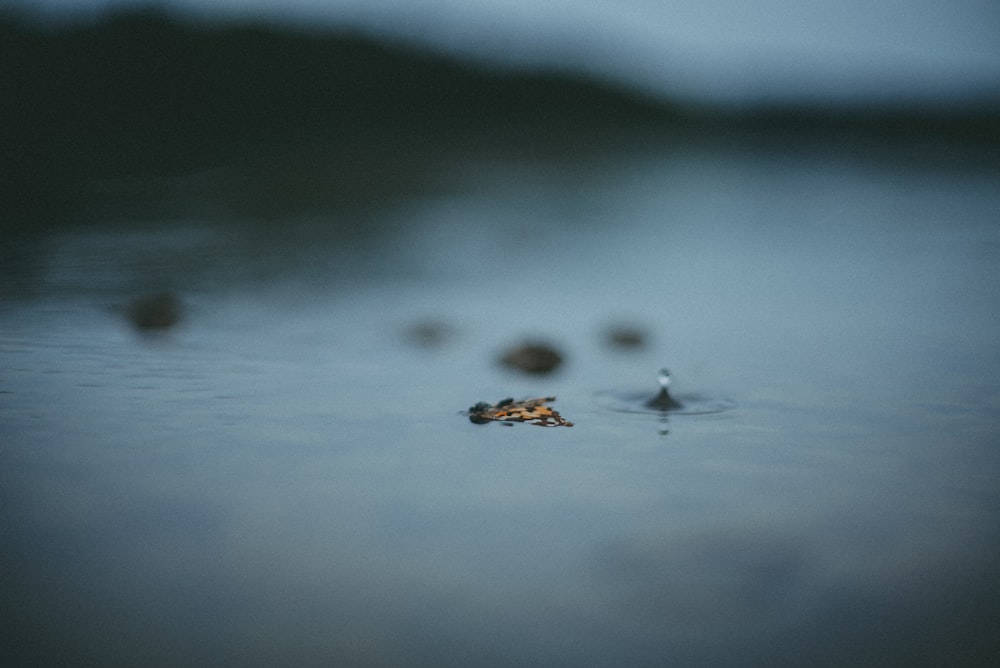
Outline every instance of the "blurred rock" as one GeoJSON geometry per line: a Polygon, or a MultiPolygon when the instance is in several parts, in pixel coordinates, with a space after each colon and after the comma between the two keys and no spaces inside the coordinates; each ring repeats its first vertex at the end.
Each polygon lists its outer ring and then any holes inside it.
{"type": "Polygon", "coordinates": [[[127,306],[126,313],[129,319],[138,330],[151,331],[165,330],[174,326],[180,321],[183,309],[180,301],[174,294],[167,292],[161,292],[140,297],[135,299],[127,306]]]}
{"type": "Polygon", "coordinates": [[[409,344],[424,348],[437,348],[442,346],[452,337],[454,333],[451,327],[443,322],[432,320],[427,320],[414,323],[404,330],[404,337],[409,344]]]}
{"type": "Polygon", "coordinates": [[[637,327],[629,325],[617,325],[609,328],[605,334],[605,342],[609,347],[620,350],[636,350],[646,347],[648,338],[644,331],[637,327]]]}
{"type": "Polygon", "coordinates": [[[548,344],[539,342],[526,342],[509,350],[502,355],[500,360],[503,365],[527,373],[540,375],[550,373],[559,367],[563,361],[563,357],[555,348],[548,344]]]}

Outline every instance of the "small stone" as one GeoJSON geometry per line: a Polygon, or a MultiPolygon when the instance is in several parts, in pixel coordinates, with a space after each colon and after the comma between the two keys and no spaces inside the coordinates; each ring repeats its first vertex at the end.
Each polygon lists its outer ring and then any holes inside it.
{"type": "Polygon", "coordinates": [[[453,334],[452,329],[445,323],[431,320],[416,322],[406,329],[405,333],[405,337],[408,342],[416,346],[424,348],[435,348],[443,346],[453,334]]]}
{"type": "Polygon", "coordinates": [[[137,298],[130,303],[126,311],[128,318],[137,329],[148,331],[170,329],[179,322],[181,318],[182,306],[180,300],[170,292],[163,292],[137,298]]]}
{"type": "Polygon", "coordinates": [[[561,365],[563,361],[562,355],[549,344],[538,342],[527,342],[509,350],[502,355],[500,360],[503,365],[526,373],[540,375],[551,373],[561,365]]]}
{"type": "Polygon", "coordinates": [[[607,330],[605,338],[607,345],[613,348],[621,350],[635,350],[645,347],[647,342],[645,333],[640,329],[636,327],[625,325],[618,325],[607,330]]]}

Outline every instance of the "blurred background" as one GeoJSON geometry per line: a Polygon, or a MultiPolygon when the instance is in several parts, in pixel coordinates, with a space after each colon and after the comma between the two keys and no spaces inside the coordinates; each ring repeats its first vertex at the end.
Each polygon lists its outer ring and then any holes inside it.
{"type": "Polygon", "coordinates": [[[485,138],[547,124],[542,133],[577,130],[592,135],[631,125],[640,115],[648,119],[724,124],[767,121],[785,127],[805,122],[860,122],[884,132],[914,123],[995,140],[1000,81],[1000,9],[987,0],[943,7],[933,2],[912,3],[757,2],[660,3],[569,0],[560,3],[480,2],[472,4],[437,1],[405,2],[146,2],[48,0],[5,4],[4,139],[11,165],[3,179],[9,211],[31,196],[31,208],[54,206],[84,179],[162,172],[179,173],[310,145],[346,141],[366,156],[404,138],[393,153],[412,152],[416,134],[436,150],[463,133],[485,138]],[[603,125],[599,133],[585,126],[595,120],[603,125]]]}
{"type": "Polygon", "coordinates": [[[536,68],[544,66],[589,73],[669,97],[731,105],[767,101],[829,103],[914,102],[947,106],[995,96],[1000,64],[996,35],[1000,25],[1000,10],[989,0],[966,0],[946,8],[932,2],[832,3],[822,0],[792,3],[781,0],[762,0],[751,5],[725,0],[704,3],[582,0],[565,0],[542,5],[514,0],[467,3],[440,0],[352,2],[322,2],[307,0],[279,3],[265,0],[192,2],[184,0],[149,2],[118,0],[43,0],[29,3],[14,2],[13,8],[50,24],[92,23],[113,10],[144,8],[170,12],[197,21],[250,21],[306,30],[348,29],[400,40],[478,61],[536,68]]]}
{"type": "Polygon", "coordinates": [[[20,0],[0,5],[0,609],[0,665],[278,665],[435,666],[668,665],[993,666],[1000,615],[1000,384],[1000,6],[996,2],[666,1],[629,0],[344,2],[20,0]],[[471,423],[465,411],[476,402],[548,396],[573,428],[471,423]],[[678,405],[650,403],[666,365],[678,405]]]}

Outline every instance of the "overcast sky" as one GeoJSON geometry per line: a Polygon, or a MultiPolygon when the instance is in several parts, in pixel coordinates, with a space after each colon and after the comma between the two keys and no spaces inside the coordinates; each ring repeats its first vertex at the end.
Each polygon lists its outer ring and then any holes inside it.
{"type": "Polygon", "coordinates": [[[156,4],[137,0],[16,0],[39,10],[77,13],[115,6],[154,4],[204,14],[270,19],[313,25],[345,25],[392,33],[448,49],[507,61],[569,65],[660,91],[709,100],[743,101],[774,98],[817,99],[828,102],[905,98],[923,101],[947,101],[973,94],[1000,95],[1000,0],[545,0],[240,0],[162,0],[156,4]]]}

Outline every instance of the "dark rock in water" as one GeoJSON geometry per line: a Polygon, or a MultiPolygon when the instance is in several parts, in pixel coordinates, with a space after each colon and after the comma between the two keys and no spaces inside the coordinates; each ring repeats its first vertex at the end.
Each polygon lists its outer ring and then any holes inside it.
{"type": "Polygon", "coordinates": [[[662,369],[659,374],[658,379],[661,387],[659,392],[656,396],[645,402],[647,407],[662,411],[678,410],[684,405],[671,396],[668,389],[671,382],[669,370],[662,369]]]}
{"type": "Polygon", "coordinates": [[[136,328],[146,331],[165,330],[171,328],[181,320],[182,308],[180,300],[170,292],[162,292],[141,297],[132,301],[127,308],[126,312],[129,319],[136,328]]]}
{"type": "Polygon", "coordinates": [[[563,361],[562,355],[550,345],[537,342],[527,342],[505,352],[500,360],[503,365],[527,373],[540,375],[550,373],[559,367],[563,361]]]}
{"type": "Polygon", "coordinates": [[[647,338],[644,332],[640,329],[636,327],[625,325],[618,325],[607,330],[605,338],[607,345],[613,348],[623,350],[633,350],[645,347],[647,342],[647,338]]]}
{"type": "Polygon", "coordinates": [[[424,348],[436,348],[444,345],[453,334],[452,330],[447,324],[432,320],[428,320],[415,323],[405,330],[404,335],[407,342],[413,345],[424,348]]]}

